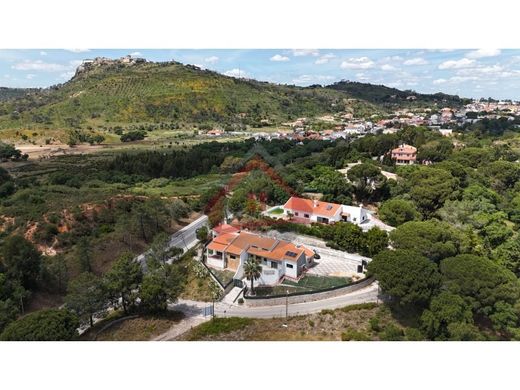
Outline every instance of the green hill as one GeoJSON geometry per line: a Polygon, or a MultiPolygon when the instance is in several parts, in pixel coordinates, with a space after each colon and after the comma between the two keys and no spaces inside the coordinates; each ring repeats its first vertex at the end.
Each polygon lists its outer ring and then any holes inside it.
{"type": "Polygon", "coordinates": [[[376,85],[372,84],[348,81],[341,81],[326,88],[345,93],[353,98],[363,100],[387,109],[393,109],[403,107],[426,107],[443,106],[457,107],[469,103],[469,99],[465,99],[455,95],[450,95],[442,93],[428,94],[423,94],[408,90],[401,90],[381,85],[376,85]]]}
{"type": "Polygon", "coordinates": [[[161,63],[140,63],[130,66],[116,62],[108,65],[91,66],[81,70],[67,83],[30,94],[22,98],[0,102],[0,128],[23,128],[29,125],[45,128],[60,126],[68,128],[96,125],[107,125],[152,122],[172,122],[201,123],[210,122],[227,123],[240,122],[254,125],[265,119],[275,123],[292,119],[301,116],[310,116],[336,111],[343,108],[344,93],[324,88],[315,89],[279,85],[251,80],[238,79],[175,62],[161,63]]]}
{"type": "Polygon", "coordinates": [[[229,77],[218,73],[173,61],[160,63],[129,59],[114,60],[103,58],[98,58],[80,66],[72,79],[63,84],[40,90],[5,90],[4,95],[12,97],[0,101],[0,129],[9,129],[11,133],[19,131],[50,130],[81,128],[103,129],[108,127],[163,123],[170,128],[194,124],[233,126],[277,124],[303,116],[309,117],[346,110],[362,116],[403,106],[460,105],[463,101],[460,97],[441,94],[428,95],[399,90],[383,86],[344,81],[328,86],[297,87],[229,77]],[[415,96],[415,100],[409,100],[411,95],[415,96]]]}

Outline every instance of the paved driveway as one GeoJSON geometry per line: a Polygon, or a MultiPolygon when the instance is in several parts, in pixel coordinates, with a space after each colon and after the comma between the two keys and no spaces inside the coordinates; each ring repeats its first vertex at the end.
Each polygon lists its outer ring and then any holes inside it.
{"type": "Polygon", "coordinates": [[[267,232],[267,235],[291,241],[297,244],[301,244],[316,251],[319,255],[320,259],[315,260],[316,264],[308,272],[311,274],[323,276],[345,276],[349,277],[356,276],[364,276],[357,273],[357,266],[362,264],[362,260],[369,261],[372,259],[356,254],[348,253],[344,251],[328,248],[323,240],[313,237],[298,234],[291,232],[280,233],[274,230],[267,232]]]}

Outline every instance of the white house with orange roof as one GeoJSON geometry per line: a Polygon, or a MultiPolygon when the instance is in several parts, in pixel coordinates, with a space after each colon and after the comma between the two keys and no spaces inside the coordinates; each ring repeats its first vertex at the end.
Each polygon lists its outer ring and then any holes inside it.
{"type": "Polygon", "coordinates": [[[360,225],[369,219],[367,210],[362,207],[345,205],[316,200],[301,198],[292,196],[283,206],[284,214],[290,217],[297,222],[310,223],[318,222],[328,224],[338,222],[349,222],[360,225]]]}
{"type": "Polygon", "coordinates": [[[267,237],[249,232],[241,231],[240,232],[224,233],[216,236],[206,248],[206,257],[208,265],[218,268],[235,271],[234,279],[243,279],[243,265],[249,258],[258,261],[262,268],[261,278],[255,281],[255,285],[276,285],[282,278],[287,277],[297,280],[302,274],[314,261],[314,251],[301,245],[296,245],[288,241],[267,237]]]}

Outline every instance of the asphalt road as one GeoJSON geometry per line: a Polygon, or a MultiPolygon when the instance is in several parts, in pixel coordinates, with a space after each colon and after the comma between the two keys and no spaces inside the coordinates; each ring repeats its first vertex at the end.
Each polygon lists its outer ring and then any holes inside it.
{"type": "Polygon", "coordinates": [[[175,233],[170,237],[170,247],[176,247],[184,249],[185,251],[192,248],[198,241],[196,237],[196,231],[203,226],[208,226],[208,218],[205,214],[196,220],[191,223],[175,233]]]}
{"type": "MultiPolygon", "coordinates": [[[[203,226],[208,226],[208,218],[205,214],[188,225],[171,235],[169,243],[169,248],[176,247],[181,248],[185,252],[192,248],[196,245],[198,241],[196,237],[196,231],[203,226]]],[[[147,267],[145,259],[149,251],[146,252],[136,257],[136,261],[140,263],[143,270],[145,273],[147,271],[147,267]]]]}
{"type": "MultiPolygon", "coordinates": [[[[378,301],[378,284],[375,282],[370,285],[362,289],[341,296],[315,301],[288,305],[288,315],[293,316],[316,313],[324,309],[334,309],[356,304],[378,301]]],[[[253,307],[248,307],[226,304],[222,302],[215,303],[215,314],[219,317],[239,317],[262,318],[285,317],[286,313],[286,305],[253,307]]]]}

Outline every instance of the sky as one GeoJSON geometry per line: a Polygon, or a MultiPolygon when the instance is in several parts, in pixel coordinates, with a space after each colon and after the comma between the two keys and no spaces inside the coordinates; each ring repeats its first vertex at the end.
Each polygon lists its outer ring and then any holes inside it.
{"type": "Polygon", "coordinates": [[[91,59],[99,56],[118,58],[127,55],[145,58],[151,61],[163,61],[174,60],[187,64],[192,64],[231,76],[252,78],[263,81],[304,86],[315,84],[327,85],[341,80],[366,82],[425,93],[443,92],[472,98],[487,97],[520,100],[520,50],[478,49],[442,50],[422,49],[380,49],[355,50],[319,49],[220,49],[166,50],[146,49],[73,49],[67,50],[26,49],[22,50],[0,50],[0,87],[46,87],[67,81],[72,77],[77,66],[85,59],[91,59]]]}

